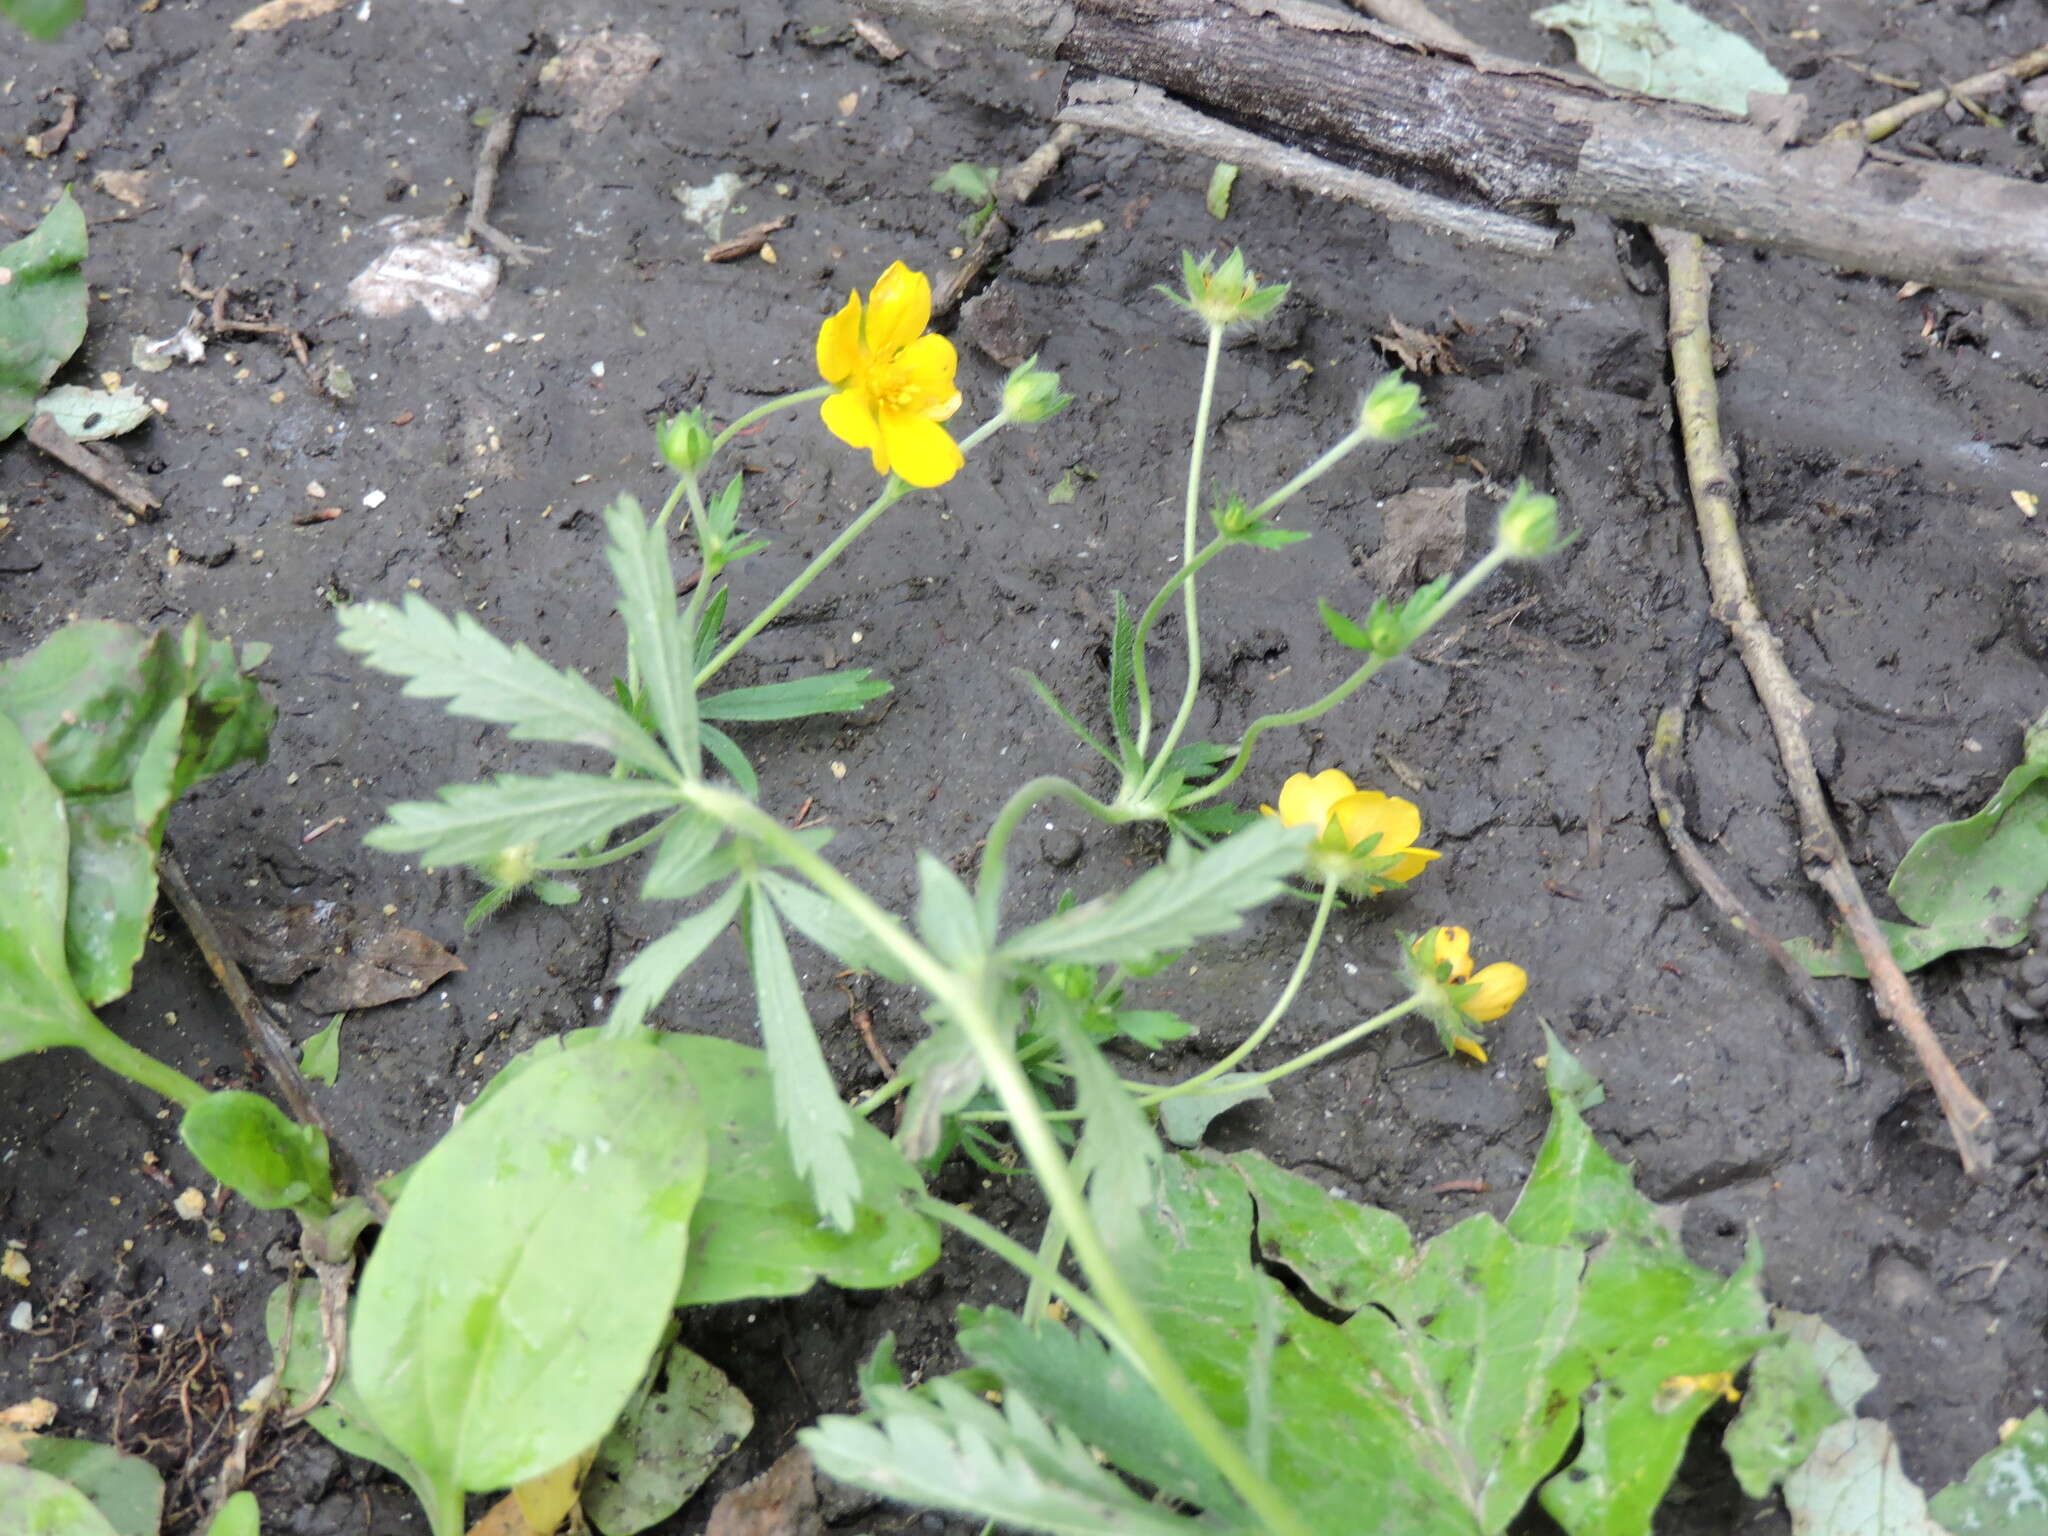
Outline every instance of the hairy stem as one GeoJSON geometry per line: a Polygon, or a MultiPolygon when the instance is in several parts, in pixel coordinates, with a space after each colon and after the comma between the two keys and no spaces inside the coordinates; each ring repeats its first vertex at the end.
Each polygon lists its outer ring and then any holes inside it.
{"type": "Polygon", "coordinates": [[[986,929],[993,934],[1000,915],[1001,898],[1007,876],[1006,861],[1008,843],[1025,815],[1047,798],[1062,798],[1097,820],[1111,822],[1121,819],[1113,808],[1104,804],[1059,775],[1045,775],[1030,780],[1011,795],[991,825],[984,843],[976,889],[978,908],[986,929]]]}
{"type": "Polygon", "coordinates": [[[743,414],[714,437],[713,454],[719,452],[737,435],[773,413],[788,407],[819,399],[834,393],[836,385],[822,384],[808,389],[777,397],[743,414]]]}

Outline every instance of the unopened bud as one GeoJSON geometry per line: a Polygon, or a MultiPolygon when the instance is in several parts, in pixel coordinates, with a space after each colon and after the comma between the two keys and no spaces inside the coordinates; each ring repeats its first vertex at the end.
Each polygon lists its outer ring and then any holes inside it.
{"type": "Polygon", "coordinates": [[[1010,373],[1005,383],[1002,401],[1003,414],[1011,421],[1024,424],[1036,424],[1046,421],[1070,404],[1073,397],[1062,392],[1058,372],[1038,368],[1036,354],[1010,373]]]}
{"type": "Polygon", "coordinates": [[[1524,481],[1518,481],[1509,499],[1500,512],[1497,527],[1497,544],[1511,559],[1534,560],[1548,556],[1561,547],[1558,508],[1555,497],[1537,493],[1524,481]]]}
{"type": "Polygon", "coordinates": [[[700,411],[694,409],[682,412],[662,422],[656,429],[658,448],[665,461],[678,472],[693,473],[708,463],[714,453],[714,441],[700,411]]]}
{"type": "Polygon", "coordinates": [[[1422,406],[1420,387],[1407,381],[1401,371],[1397,370],[1381,378],[1361,402],[1359,414],[1360,427],[1366,435],[1382,442],[1398,442],[1414,436],[1428,427],[1428,417],[1422,406]]]}

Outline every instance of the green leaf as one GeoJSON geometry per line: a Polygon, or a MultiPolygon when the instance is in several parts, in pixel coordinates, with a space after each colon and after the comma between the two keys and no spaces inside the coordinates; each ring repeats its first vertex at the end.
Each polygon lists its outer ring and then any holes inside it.
{"type": "Polygon", "coordinates": [[[301,1047],[300,1070],[309,1080],[332,1086],[337,1082],[340,1068],[340,1034],[346,1013],[337,1013],[328,1024],[307,1039],[301,1047]]]}
{"type": "Polygon", "coordinates": [[[23,734],[9,716],[0,712],[0,783],[9,786],[0,796],[0,1061],[61,1045],[80,1044],[89,1032],[104,1028],[80,1000],[65,961],[64,940],[69,834],[61,797],[42,770],[23,734]]]}
{"type": "Polygon", "coordinates": [[[1246,1102],[1271,1099],[1271,1091],[1248,1072],[1223,1073],[1203,1089],[1170,1097],[1159,1103],[1160,1128],[1169,1140],[1182,1147],[1193,1147],[1200,1144],[1210,1124],[1223,1113],[1246,1102]]]}
{"type": "Polygon", "coordinates": [[[27,1536],[118,1536],[114,1528],[83,1493],[48,1473],[0,1461],[0,1531],[23,1533],[27,1536]]]}
{"type": "Polygon", "coordinates": [[[1113,636],[1109,688],[1109,705],[1114,739],[1121,754],[1131,754],[1134,743],[1129,719],[1135,679],[1136,628],[1123,592],[1114,592],[1113,636]]]}
{"type": "Polygon", "coordinates": [[[414,1168],[362,1276],[351,1334],[350,1370],[379,1430],[421,1469],[438,1493],[429,1509],[446,1509],[451,1491],[509,1487],[548,1471],[599,1440],[631,1397],[662,1332],[683,1276],[691,1216],[705,1181],[707,1144],[696,1092],[681,1064],[644,1038],[606,1041],[544,1059],[469,1114],[414,1168]]]}
{"type": "Polygon", "coordinates": [[[23,1448],[26,1467],[61,1480],[85,1495],[118,1536],[158,1536],[165,1491],[161,1474],[144,1459],[118,1451],[111,1446],[75,1439],[40,1435],[28,1440],[23,1448]]]}
{"type": "Polygon", "coordinates": [[[833,1415],[797,1435],[823,1472],[902,1503],[966,1513],[1001,1525],[1068,1536],[1195,1536],[1212,1528],[1173,1514],[1146,1499],[1096,1463],[1086,1444],[1063,1426],[1042,1416],[1021,1394],[1007,1396],[1000,1410],[956,1382],[941,1378],[922,1393],[878,1387],[872,1397],[872,1421],[833,1415]]]}
{"type": "Polygon", "coordinates": [[[780,872],[764,870],[758,875],[784,920],[808,941],[852,969],[869,972],[900,985],[911,985],[911,978],[891,953],[881,946],[867,930],[846,913],[843,907],[780,872]]]}
{"type": "Polygon", "coordinates": [[[1541,25],[1571,35],[1580,65],[1598,78],[1623,89],[1711,107],[1740,116],[1747,115],[1749,93],[1786,94],[1790,83],[1751,42],[1672,0],[1569,0],[1533,13],[1531,19],[1541,25]]]}
{"type": "Polygon", "coordinates": [[[919,895],[916,916],[917,932],[934,954],[956,968],[972,965],[987,954],[992,937],[985,931],[975,899],[955,872],[928,851],[918,851],[919,895]]]}
{"type": "Polygon", "coordinates": [[[1659,1223],[1655,1206],[1635,1190],[1629,1171],[1601,1148],[1580,1114],[1580,1104],[1598,1103],[1599,1085],[1545,1026],[1546,1072],[1553,1118],[1533,1169],[1508,1219],[1509,1230],[1526,1242],[1589,1244],[1598,1234],[1622,1230],[1647,1242],[1669,1241],[1669,1235],[1659,1223]]]}
{"type": "Polygon", "coordinates": [[[339,610],[339,644],[361,656],[366,666],[407,679],[403,692],[408,697],[444,699],[448,712],[507,726],[513,739],[550,741],[598,749],[650,777],[673,778],[676,769],[658,744],[621,709],[576,672],[551,666],[524,645],[507,646],[465,613],[446,617],[416,594],[406,594],[401,607],[381,602],[357,603],[339,610]]]}
{"type": "MultiPolygon", "coordinates": [[[[2048,886],[2048,749],[2036,756],[2032,743],[2048,741],[2048,714],[2028,732],[2029,756],[2006,777],[1998,792],[1973,816],[1928,828],[1901,859],[1888,888],[1893,901],[1911,922],[1880,924],[1902,969],[1912,971],[1958,949],[2013,946],[2026,938],[2031,911],[2048,886]]],[[[1805,940],[1794,940],[1790,946],[1813,975],[1867,977],[1867,969],[1853,941],[1839,927],[1829,948],[1821,951],[1805,940]]]]}
{"type": "Polygon", "coordinates": [[[1255,1204],[1261,1252],[1267,1260],[1286,1265],[1310,1291],[1331,1306],[1352,1312],[1414,1257],[1413,1240],[1405,1223],[1392,1213],[1332,1197],[1321,1185],[1282,1169],[1257,1152],[1233,1154],[1227,1161],[1250,1188],[1255,1204]]]}
{"type": "MultiPolygon", "coordinates": [[[[730,587],[720,586],[710,596],[700,615],[693,656],[694,666],[699,671],[711,661],[717,651],[730,595],[730,587]]],[[[700,719],[703,700],[700,700],[700,719]]]]}
{"type": "Polygon", "coordinates": [[[326,1136],[316,1127],[300,1125],[262,1095],[240,1090],[223,1090],[210,1093],[186,1110],[180,1125],[180,1137],[208,1173],[258,1209],[295,1209],[315,1219],[325,1214],[332,1197],[326,1136]]]}
{"type": "Polygon", "coordinates": [[[723,825],[709,817],[686,812],[678,816],[659,843],[644,875],[641,894],[649,900],[686,900],[738,869],[737,851],[732,844],[721,844],[724,833],[723,825]]]}
{"type": "Polygon", "coordinates": [[[340,1451],[378,1464],[405,1482],[422,1504],[431,1507],[435,1488],[424,1472],[376,1427],[358,1389],[361,1372],[352,1358],[332,1384],[325,1382],[329,1352],[322,1328],[319,1286],[308,1283],[278,1285],[270,1294],[265,1313],[266,1334],[275,1358],[282,1359],[278,1380],[288,1405],[303,1406],[326,1386],[320,1405],[307,1413],[306,1422],[340,1451]]]}
{"type": "Polygon", "coordinates": [[[685,653],[665,526],[648,522],[635,498],[623,494],[603,514],[610,539],[606,555],[620,592],[619,612],[627,630],[629,653],[637,663],[655,721],[676,762],[694,773],[699,761],[698,723],[692,658],[685,653]]]}
{"type": "Polygon", "coordinates": [[[1237,1521],[1243,1517],[1237,1496],[1138,1370],[1091,1334],[1086,1336],[1057,1325],[1030,1326],[1013,1313],[961,1308],[957,1346],[974,1364],[999,1378],[1006,1396],[1018,1392],[1045,1411],[1054,1422],[1106,1455],[1112,1463],[1178,1499],[1237,1521]]]}
{"type": "Polygon", "coordinates": [[[1071,713],[1046,684],[1034,674],[1019,668],[1017,673],[1037,695],[1085,746],[1092,750],[1113,766],[1120,766],[1119,759],[1071,713]]]}
{"type": "Polygon", "coordinates": [[[1222,222],[1228,216],[1231,193],[1239,173],[1238,165],[1227,162],[1218,162],[1212,170],[1205,195],[1205,207],[1212,218],[1222,222]]]}
{"type": "Polygon", "coordinates": [[[204,1536],[261,1536],[260,1509],[256,1496],[247,1490],[240,1490],[229,1497],[218,1513],[205,1527],[204,1536]]]}
{"type": "Polygon", "coordinates": [[[1755,1499],[1767,1498],[1791,1471],[1806,1462],[1824,1430],[1849,1415],[1833,1398],[1811,1344],[1786,1330],[1786,1316],[1779,1314],[1773,1335],[1777,1347],[1762,1349],[1754,1361],[1739,1412],[1724,1435],[1722,1443],[1744,1493],[1755,1499]]]}
{"type": "Polygon", "coordinates": [[[1172,1012],[1161,1010],[1118,1010],[1112,1015],[1114,1031],[1148,1050],[1157,1050],[1192,1033],[1194,1027],[1172,1012]]]}
{"type": "Polygon", "coordinates": [[[619,989],[604,1030],[613,1037],[625,1035],[642,1026],[647,1016],[709,947],[732,923],[744,892],[737,883],[722,893],[710,906],[679,923],[666,934],[650,943],[619,973],[619,989]]]}
{"type": "Polygon", "coordinates": [[[40,42],[53,42],[83,14],[84,0],[0,0],[0,15],[8,18],[30,37],[40,42]]]}
{"type": "Polygon", "coordinates": [[[717,727],[700,721],[700,737],[702,746],[726,771],[740,791],[751,799],[759,799],[758,777],[742,751],[732,737],[717,727]]]}
{"type": "Polygon", "coordinates": [[[442,786],[437,800],[396,802],[386,808],[386,822],[369,833],[364,842],[383,851],[413,853],[424,870],[485,860],[510,847],[531,844],[535,859],[562,857],[641,817],[675,810],[679,801],[670,783],[566,772],[540,777],[504,773],[487,782],[442,786]]]}
{"type": "Polygon", "coordinates": [[[1348,618],[1325,600],[1319,600],[1318,608],[1326,628],[1339,644],[1350,649],[1369,652],[1376,648],[1367,630],[1348,618]]]}
{"type": "Polygon", "coordinates": [[[1306,840],[1304,829],[1285,827],[1271,817],[1197,854],[1182,842],[1170,845],[1166,860],[1117,895],[1094,900],[1016,934],[998,952],[1012,960],[1060,960],[1104,964],[1128,964],[1186,948],[1197,940],[1236,930],[1245,912],[1275,898],[1299,867],[1306,840]]]}
{"type": "Polygon", "coordinates": [[[1963,1482],[1952,1485],[1935,1495],[1928,1508],[1937,1523],[1956,1536],[2036,1536],[2048,1522],[2048,1411],[2036,1408],[1994,1449],[1975,1463],[1963,1482]]]}
{"type": "Polygon", "coordinates": [[[830,713],[852,712],[892,691],[889,682],[873,678],[870,669],[860,668],[729,690],[700,700],[700,710],[705,719],[745,722],[779,721],[830,713]]]}
{"type": "Polygon", "coordinates": [[[1084,1130],[1073,1158],[1074,1175],[1084,1181],[1089,1207],[1104,1240],[1129,1279],[1136,1266],[1149,1257],[1148,1218],[1157,1198],[1158,1169],[1165,1152],[1129,1090],[1078,1025],[1078,1005],[1056,994],[1041,1001],[1038,1020],[1056,1037],[1074,1084],[1076,1104],[1083,1117],[1084,1130]]]}
{"type": "Polygon", "coordinates": [[[978,206],[992,203],[1000,168],[960,161],[952,163],[937,175],[930,184],[930,191],[950,194],[969,204],[978,206]]]}
{"type": "Polygon", "coordinates": [[[751,885],[744,925],[759,1011],[759,1024],[772,1075],[778,1123],[795,1162],[812,1193],[819,1216],[842,1233],[851,1229],[861,1191],[859,1171],[846,1153],[853,1122],[839,1096],[810,1019],[778,915],[763,884],[751,885]]]}
{"type": "Polygon", "coordinates": [[[1836,1423],[1823,1431],[1811,1457],[1784,1480],[1783,1493],[1795,1530],[1802,1536],[1957,1536],[1931,1518],[1925,1496],[1904,1470],[1902,1453],[1888,1425],[1876,1420],[1857,1419],[1836,1423]]]}
{"type": "Polygon", "coordinates": [[[35,401],[30,415],[47,413],[66,434],[79,441],[96,441],[127,433],[152,419],[155,413],[148,401],[133,384],[114,390],[98,390],[77,386],[64,386],[50,391],[35,401]]]}
{"type": "Polygon", "coordinates": [[[954,1113],[968,1104],[984,1084],[984,1064],[979,1053],[956,1023],[946,1019],[899,1063],[898,1074],[913,1084],[905,1097],[896,1141],[906,1156],[919,1163],[933,1157],[946,1145],[946,1121],[954,1113]]]}
{"type": "Polygon", "coordinates": [[[674,1515],[751,1432],[755,1419],[750,1403],[720,1370],[677,1342],[670,1345],[649,1381],[601,1443],[582,1492],[582,1509],[605,1536],[632,1536],[674,1515]]]}
{"type": "MultiPolygon", "coordinates": [[[[81,346],[87,326],[87,291],[82,269],[88,251],[85,219],[67,187],[31,234],[0,249],[0,268],[8,277],[0,287],[0,441],[27,424],[36,401],[53,375],[81,346]]],[[[50,39],[77,13],[77,7],[44,0],[9,0],[7,13],[34,36],[50,39]]]]}

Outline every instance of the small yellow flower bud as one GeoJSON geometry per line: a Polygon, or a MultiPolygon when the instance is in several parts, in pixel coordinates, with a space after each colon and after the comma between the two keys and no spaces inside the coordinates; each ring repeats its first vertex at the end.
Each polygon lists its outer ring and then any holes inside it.
{"type": "Polygon", "coordinates": [[[1418,386],[1407,381],[1401,371],[1396,370],[1380,379],[1360,403],[1359,424],[1366,435],[1383,442],[1398,442],[1414,436],[1427,428],[1429,420],[1421,405],[1421,392],[1418,386]]]}
{"type": "Polygon", "coordinates": [[[1522,560],[1541,559],[1562,547],[1557,503],[1554,497],[1537,493],[1524,481],[1518,481],[1509,499],[1499,514],[1496,537],[1500,548],[1511,558],[1522,560]]]}
{"type": "Polygon", "coordinates": [[[537,843],[525,843],[506,847],[480,864],[479,870],[493,885],[515,889],[525,888],[537,874],[537,843]]]}
{"type": "Polygon", "coordinates": [[[694,472],[709,462],[713,453],[713,439],[699,410],[688,410],[668,419],[657,427],[657,445],[664,460],[678,472],[694,472]]]}

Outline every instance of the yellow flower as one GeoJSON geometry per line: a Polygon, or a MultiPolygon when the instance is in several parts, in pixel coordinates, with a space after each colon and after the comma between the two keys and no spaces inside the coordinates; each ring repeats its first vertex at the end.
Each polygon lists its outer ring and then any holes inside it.
{"type": "Polygon", "coordinates": [[[940,424],[952,416],[962,401],[955,384],[956,352],[946,337],[924,333],[930,318],[931,291],[928,279],[895,261],[871,288],[865,311],[857,291],[819,330],[816,351],[819,374],[838,391],[823,401],[820,414],[828,430],[848,445],[869,450],[877,474],[894,473],[913,486],[929,489],[949,481],[965,463],[961,450],[940,424]]]}
{"type": "Polygon", "coordinates": [[[1287,826],[1308,826],[1318,831],[1310,856],[1315,873],[1338,880],[1351,894],[1376,894],[1411,881],[1439,852],[1413,846],[1422,829],[1419,809],[1409,801],[1372,790],[1359,790],[1343,772],[1331,768],[1315,775],[1295,774],[1282,785],[1278,808],[1262,804],[1262,814],[1276,816],[1287,826]]]}
{"type": "Polygon", "coordinates": [[[1507,962],[1494,962],[1474,974],[1469,931],[1456,927],[1435,927],[1410,944],[1412,978],[1447,1049],[1465,1054],[1483,1064],[1488,1057],[1467,1026],[1494,1022],[1506,1015],[1526,991],[1528,977],[1520,966],[1507,962]]]}

